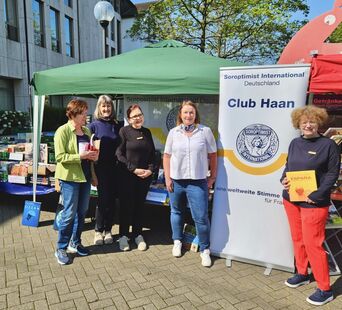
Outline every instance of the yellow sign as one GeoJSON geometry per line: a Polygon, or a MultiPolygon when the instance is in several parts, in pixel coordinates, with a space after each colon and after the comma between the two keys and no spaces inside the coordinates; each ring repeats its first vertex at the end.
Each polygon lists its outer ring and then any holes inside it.
{"type": "Polygon", "coordinates": [[[284,166],[286,162],[287,154],[283,153],[282,153],[276,161],[271,164],[267,166],[261,167],[256,167],[250,166],[240,161],[235,154],[233,150],[229,150],[219,149],[218,152],[218,156],[225,157],[232,163],[232,165],[241,171],[252,175],[265,175],[270,174],[280,169],[284,166]]]}

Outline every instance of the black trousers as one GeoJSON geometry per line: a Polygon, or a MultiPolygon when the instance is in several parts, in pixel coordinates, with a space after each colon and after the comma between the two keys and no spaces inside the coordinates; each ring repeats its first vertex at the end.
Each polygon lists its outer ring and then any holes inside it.
{"type": "Polygon", "coordinates": [[[98,201],[95,214],[96,220],[95,231],[99,232],[110,231],[113,225],[114,221],[114,217],[116,206],[116,199],[118,196],[118,188],[119,170],[116,163],[97,163],[95,166],[95,170],[98,180],[98,201]]]}
{"type": "Polygon", "coordinates": [[[145,204],[144,204],[148,190],[152,180],[151,176],[145,179],[142,179],[138,177],[124,168],[120,168],[124,171],[121,173],[122,179],[120,183],[120,217],[119,224],[120,222],[119,232],[120,236],[129,236],[129,229],[130,223],[132,226],[132,234],[134,238],[142,233],[142,219],[143,217],[145,204]]]}

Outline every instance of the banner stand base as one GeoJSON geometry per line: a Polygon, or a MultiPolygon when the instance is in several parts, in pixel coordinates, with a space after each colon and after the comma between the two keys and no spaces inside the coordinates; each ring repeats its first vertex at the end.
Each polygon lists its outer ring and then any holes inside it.
{"type": "MultiPolygon", "coordinates": [[[[269,276],[271,274],[272,270],[272,268],[270,267],[266,267],[264,273],[265,276],[269,276]]],[[[232,259],[228,258],[226,258],[226,265],[228,268],[232,267],[232,259]]]]}
{"type": "Polygon", "coordinates": [[[232,260],[230,258],[226,258],[226,265],[229,269],[232,265],[232,260]]]}
{"type": "Polygon", "coordinates": [[[232,266],[232,262],[233,260],[238,261],[244,263],[251,264],[263,267],[265,267],[264,275],[269,276],[271,273],[273,269],[275,269],[287,272],[293,273],[294,271],[294,266],[292,267],[283,266],[264,262],[254,260],[246,258],[239,257],[222,253],[218,253],[214,251],[212,251],[211,255],[217,256],[223,258],[225,258],[227,268],[233,267],[232,266]]]}
{"type": "Polygon", "coordinates": [[[264,273],[265,276],[269,276],[271,273],[272,272],[272,268],[268,267],[266,267],[264,273]]]}

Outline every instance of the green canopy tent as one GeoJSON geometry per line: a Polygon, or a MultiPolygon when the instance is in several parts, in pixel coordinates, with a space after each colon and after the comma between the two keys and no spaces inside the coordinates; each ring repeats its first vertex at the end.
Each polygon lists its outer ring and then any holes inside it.
{"type": "Polygon", "coordinates": [[[219,94],[219,67],[237,66],[242,64],[215,57],[202,53],[179,42],[171,40],[167,40],[162,42],[109,58],[38,72],[34,74],[33,81],[36,95],[78,95],[101,94],[143,94],[150,95],[199,94],[219,94]]]}
{"type": "Polygon", "coordinates": [[[189,47],[179,41],[167,40],[109,58],[52,69],[34,73],[32,84],[35,90],[33,132],[33,148],[36,155],[33,159],[33,170],[34,192],[33,199],[35,200],[36,173],[41,129],[45,95],[98,95],[105,94],[128,95],[175,95],[179,94],[190,95],[219,95],[219,67],[226,67],[241,66],[242,64],[211,56],[189,47]]]}

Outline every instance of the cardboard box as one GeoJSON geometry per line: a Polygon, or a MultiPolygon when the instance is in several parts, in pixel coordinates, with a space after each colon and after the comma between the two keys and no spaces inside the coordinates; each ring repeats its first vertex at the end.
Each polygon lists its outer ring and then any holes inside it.
{"type": "MultiPolygon", "coordinates": [[[[56,168],[56,165],[52,164],[44,164],[38,163],[38,167],[37,174],[45,176],[51,173],[54,173],[56,168]]],[[[33,174],[33,166],[31,165],[29,166],[28,167],[28,174],[33,174]]]]}
{"type": "Polygon", "coordinates": [[[19,176],[25,176],[25,178],[28,174],[28,166],[26,164],[22,163],[18,164],[14,164],[9,166],[9,173],[10,175],[19,176]]]}

